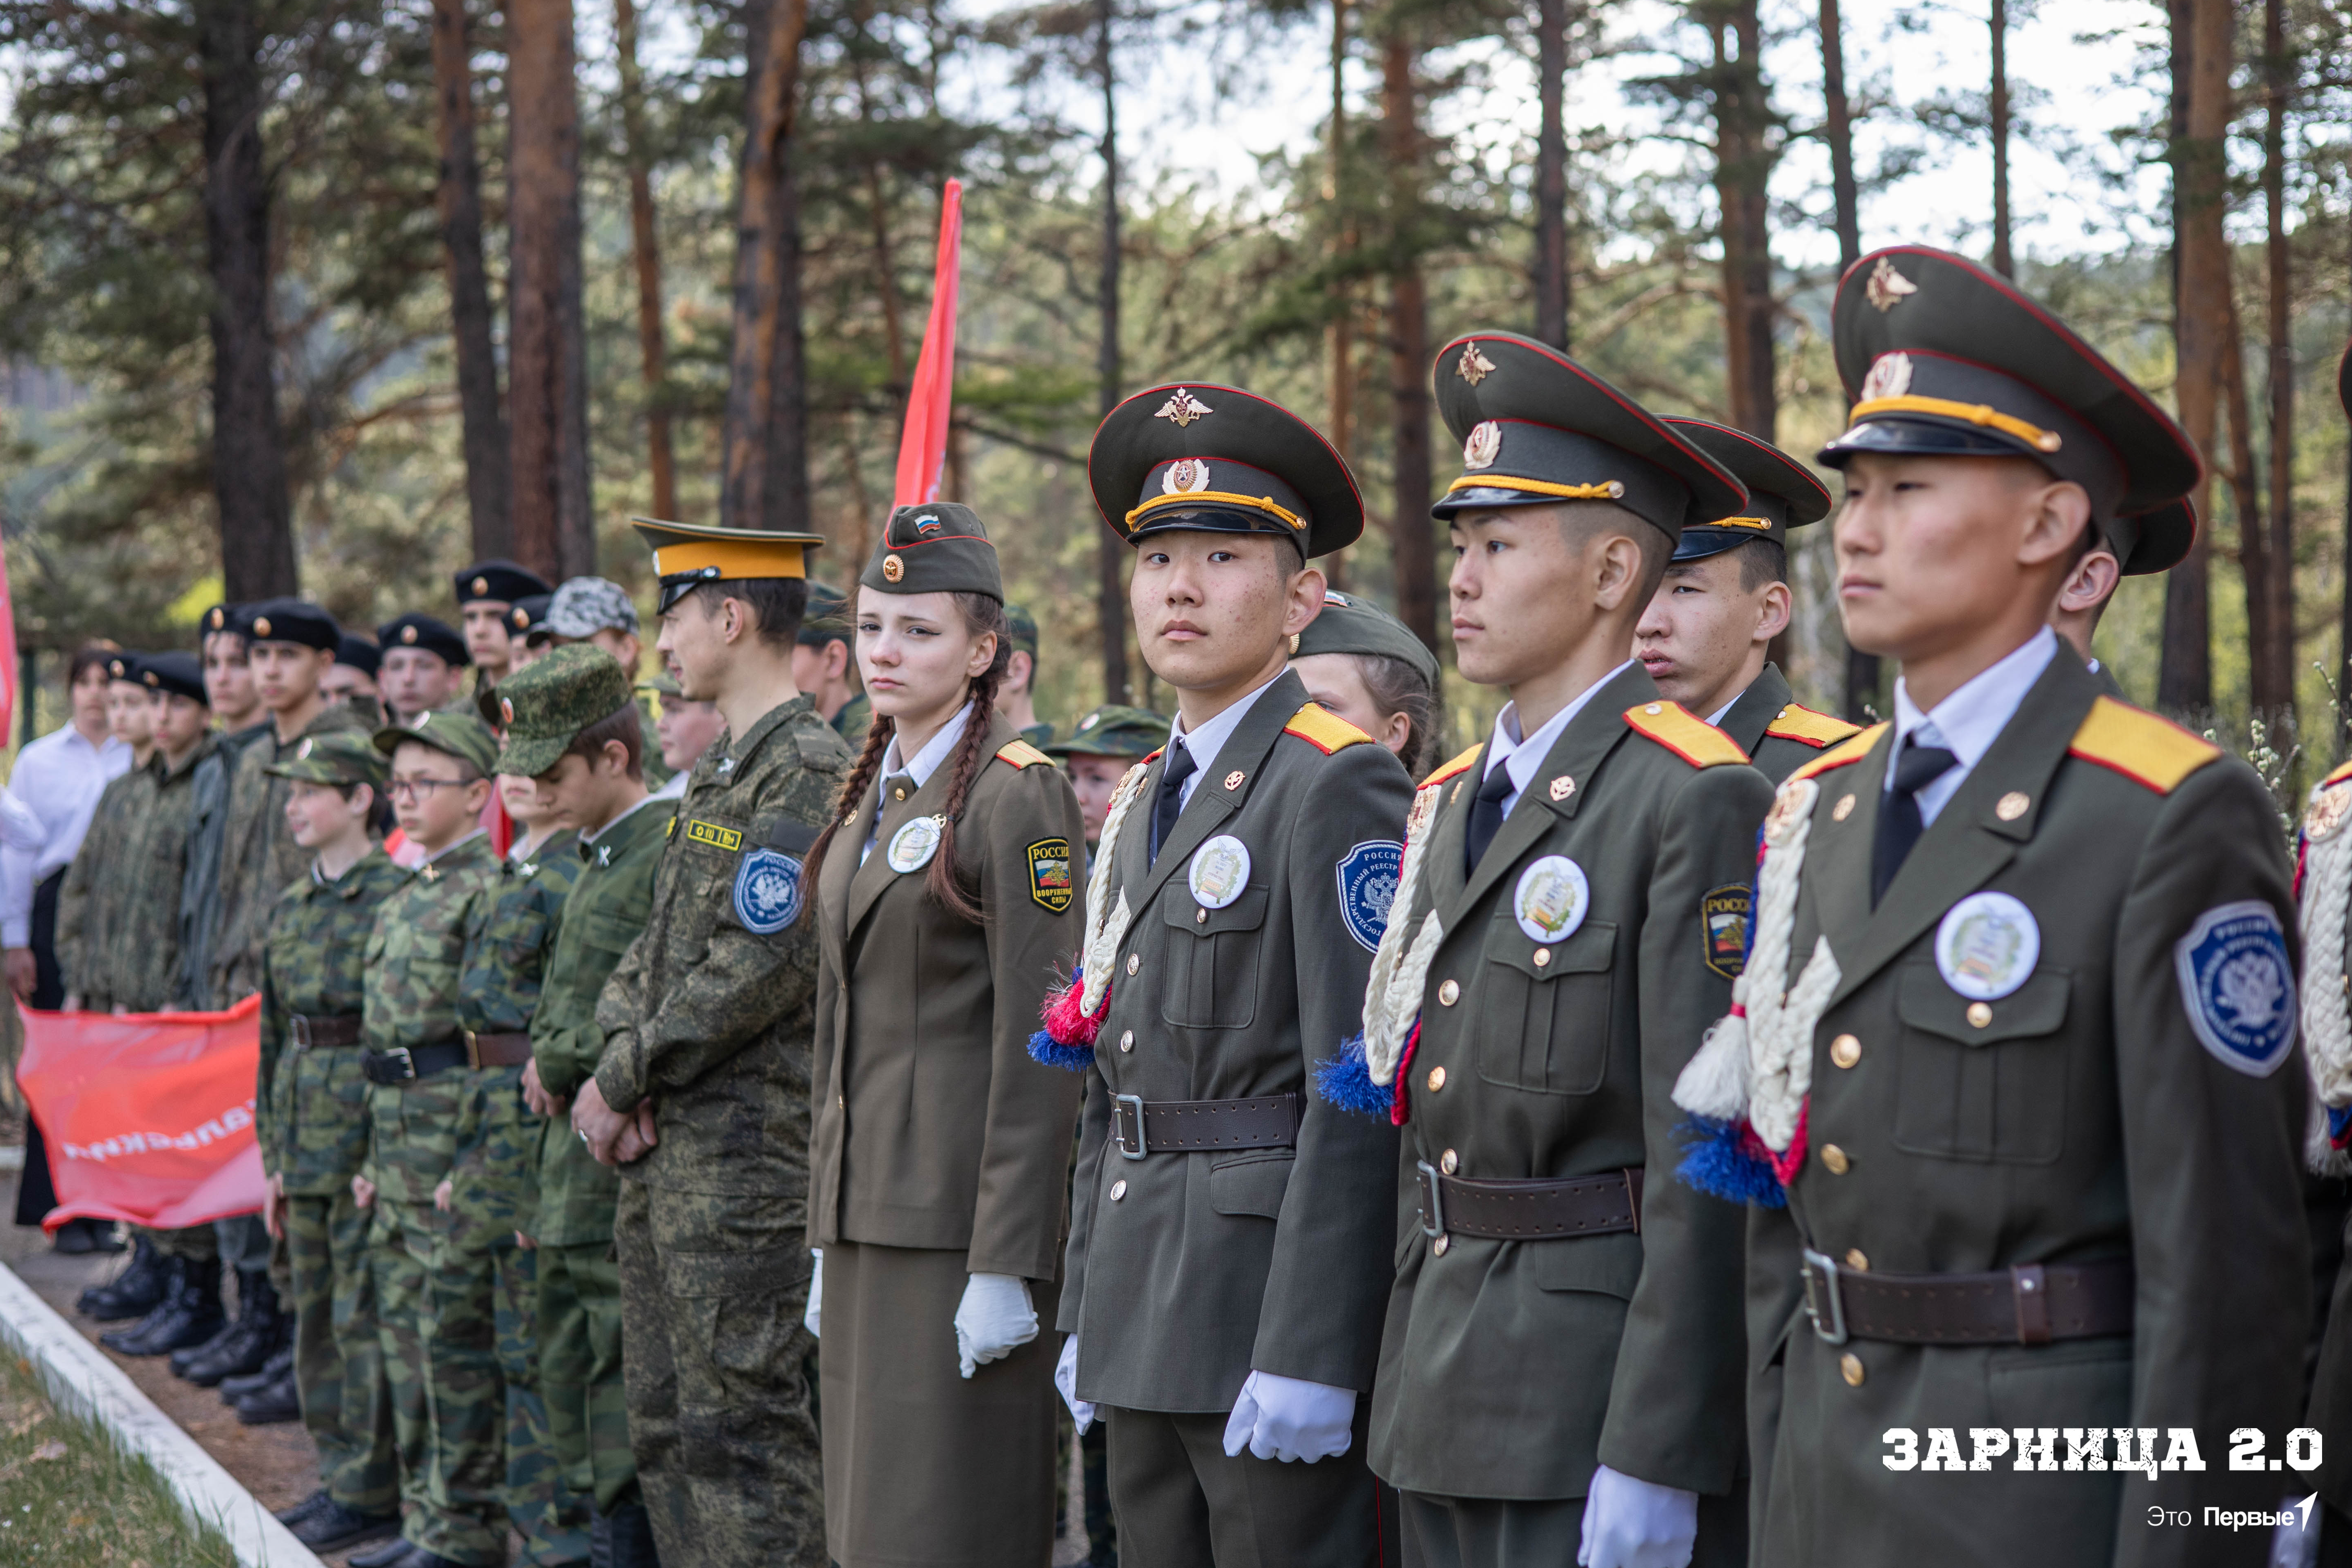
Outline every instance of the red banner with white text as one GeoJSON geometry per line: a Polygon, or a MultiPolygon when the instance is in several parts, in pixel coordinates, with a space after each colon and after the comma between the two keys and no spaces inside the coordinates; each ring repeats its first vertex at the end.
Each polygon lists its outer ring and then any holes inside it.
{"type": "Polygon", "coordinates": [[[117,1015],[21,1009],[26,1044],[16,1076],[43,1136],[59,1204],[43,1221],[49,1231],[74,1218],[117,1219],[158,1229],[176,1229],[260,1209],[266,1194],[254,1119],[258,1053],[258,995],[226,1012],[117,1015]]]}

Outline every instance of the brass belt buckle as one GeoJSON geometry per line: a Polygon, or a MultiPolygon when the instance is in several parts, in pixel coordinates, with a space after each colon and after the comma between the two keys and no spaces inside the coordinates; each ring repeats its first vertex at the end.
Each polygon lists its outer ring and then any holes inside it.
{"type": "Polygon", "coordinates": [[[289,1018],[289,1040],[296,1050],[308,1050],[312,1045],[308,1016],[296,1014],[289,1018]]]}
{"type": "Polygon", "coordinates": [[[478,1032],[469,1029],[461,1030],[468,1068],[478,1071],[482,1065],[479,1054],[478,1032]]]}
{"type": "Polygon", "coordinates": [[[1437,1171],[1427,1161],[1416,1161],[1420,1194],[1421,1227],[1425,1237],[1434,1240],[1444,1237],[1447,1229],[1437,1171]]]}
{"type": "Polygon", "coordinates": [[[1850,1337],[1843,1310],[1837,1260],[1825,1254],[1807,1247],[1803,1252],[1804,1306],[1819,1340],[1832,1345],[1843,1345],[1850,1337]]]}
{"type": "Polygon", "coordinates": [[[1123,1094],[1112,1096],[1113,1137],[1118,1152],[1125,1158],[1132,1161],[1144,1159],[1149,1152],[1145,1131],[1144,1102],[1139,1095],[1123,1094]]]}

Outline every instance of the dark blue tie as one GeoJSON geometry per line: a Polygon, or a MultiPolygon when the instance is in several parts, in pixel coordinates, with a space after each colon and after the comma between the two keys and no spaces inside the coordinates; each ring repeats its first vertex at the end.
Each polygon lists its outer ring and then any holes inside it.
{"type": "Polygon", "coordinates": [[[1504,803],[1514,791],[1507,765],[1497,764],[1489,771],[1474,798],[1465,835],[1468,871],[1473,874],[1505,819],[1504,803]]]}
{"type": "Polygon", "coordinates": [[[1189,748],[1180,742],[1171,743],[1164,763],[1162,777],[1159,784],[1151,822],[1150,858],[1154,861],[1181,814],[1182,784],[1198,768],[1189,748]]]}
{"type": "Polygon", "coordinates": [[[1924,833],[1924,819],[1915,793],[1933,783],[1958,763],[1955,753],[1945,748],[1916,744],[1917,731],[1907,738],[1895,766],[1892,793],[1878,820],[1873,859],[1873,909],[1876,907],[1908,854],[1924,833]]]}

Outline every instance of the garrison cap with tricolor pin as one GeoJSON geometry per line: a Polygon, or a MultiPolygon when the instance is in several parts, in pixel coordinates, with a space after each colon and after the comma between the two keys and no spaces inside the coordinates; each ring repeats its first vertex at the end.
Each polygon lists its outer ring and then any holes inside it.
{"type": "Polygon", "coordinates": [[[341,630],[332,615],[319,605],[292,596],[266,600],[250,606],[248,637],[255,641],[295,644],[332,654],[340,646],[341,630]]]}
{"type": "Polygon", "coordinates": [[[1003,601],[1002,568],[985,526],[971,508],[950,501],[897,508],[887,521],[882,537],[860,577],[860,585],[890,595],[917,595],[936,592],[970,592],[1003,601]]]}
{"type": "Polygon", "coordinates": [[[1844,274],[1832,308],[1832,337],[1839,374],[1853,402],[1848,429],[1822,450],[1818,461],[1840,468],[1855,454],[2030,458],[2058,479],[2081,484],[2090,500],[2093,520],[2104,531],[2122,521],[2135,535],[2127,569],[2140,573],[2160,570],[2184,557],[2194,538],[2194,512],[2171,505],[2195,489],[2202,473],[2197,450],[2171,418],[2103,355],[2010,281],[1962,257],[1923,246],[1897,246],[1864,257],[1844,274]]]}
{"type": "Polygon", "coordinates": [[[1449,428],[1463,446],[1465,470],[1432,510],[1442,520],[1462,510],[1584,500],[1612,501],[1678,540],[1682,529],[1745,512],[1748,497],[1741,483],[1682,434],[1563,353],[1529,338],[1508,332],[1480,332],[1458,338],[1440,351],[1433,370],[1437,403],[1449,428]]]}
{"type": "Polygon", "coordinates": [[[706,582],[807,577],[805,552],[824,543],[823,536],[816,533],[734,529],[631,517],[631,524],[653,553],[659,587],[656,612],[664,614],[688,592],[706,582]]]}
{"type": "Polygon", "coordinates": [[[1325,554],[1355,542],[1363,529],[1363,506],[1356,483],[1340,456],[1310,425],[1276,403],[1237,388],[1198,382],[1153,387],[1125,399],[1101,421],[1088,450],[1088,480],[1103,519],[1131,543],[1154,531],[1176,530],[1269,533],[1292,540],[1307,558],[1325,554]]]}
{"type": "Polygon", "coordinates": [[[1292,658],[1330,654],[1369,655],[1400,660],[1414,669],[1433,690],[1439,677],[1438,658],[1400,619],[1361,595],[1332,590],[1327,591],[1321,611],[1297,636],[1292,658]]]}
{"type": "Polygon", "coordinates": [[[495,558],[477,562],[454,574],[455,593],[460,606],[482,600],[511,605],[526,597],[551,593],[553,586],[538,574],[509,560],[495,558]]]}
{"type": "Polygon", "coordinates": [[[452,667],[467,667],[472,661],[463,637],[447,624],[425,614],[411,611],[378,626],[376,635],[380,653],[404,648],[416,648],[437,656],[452,667]]]}
{"type": "Polygon", "coordinates": [[[1768,539],[1786,546],[1788,530],[1819,521],[1832,508],[1832,496],[1805,464],[1774,445],[1730,426],[1696,417],[1667,416],[1664,420],[1739,479],[1749,493],[1745,512],[1685,527],[1672,559],[1679,563],[1719,554],[1757,538],[1768,539]]]}
{"type": "Polygon", "coordinates": [[[149,691],[186,698],[208,707],[209,700],[204,683],[201,661],[194,655],[181,651],[169,652],[142,656],[139,660],[139,679],[149,691]]]}

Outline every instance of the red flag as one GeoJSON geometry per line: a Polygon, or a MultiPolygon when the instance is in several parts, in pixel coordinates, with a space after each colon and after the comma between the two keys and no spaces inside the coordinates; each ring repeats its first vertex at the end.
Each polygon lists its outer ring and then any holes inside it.
{"type": "Polygon", "coordinates": [[[258,1052],[258,994],[225,1012],[127,1015],[21,1010],[26,1043],[16,1076],[42,1134],[59,1202],[43,1221],[48,1231],[79,1217],[117,1219],[160,1229],[182,1228],[260,1209],[267,1197],[254,1122],[258,1052]]]}
{"type": "Polygon", "coordinates": [[[13,615],[13,605],[4,555],[0,553],[0,744],[5,744],[9,726],[13,721],[17,693],[19,662],[13,615]]]}
{"type": "Polygon", "coordinates": [[[947,447],[952,397],[960,269],[961,184],[950,178],[944,191],[932,305],[909,396],[896,476],[894,506],[918,505],[938,500],[947,447]]]}

